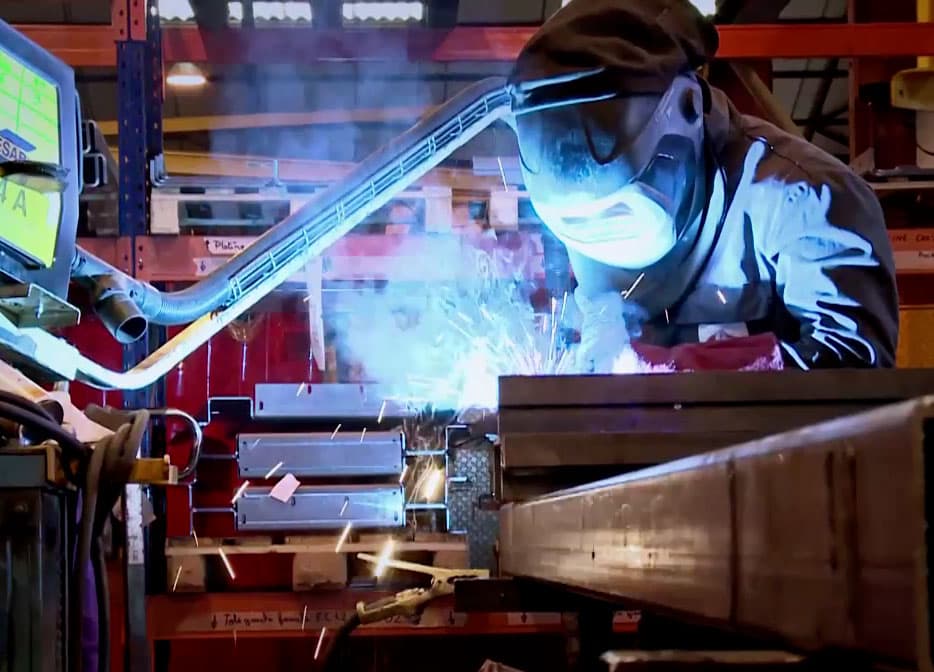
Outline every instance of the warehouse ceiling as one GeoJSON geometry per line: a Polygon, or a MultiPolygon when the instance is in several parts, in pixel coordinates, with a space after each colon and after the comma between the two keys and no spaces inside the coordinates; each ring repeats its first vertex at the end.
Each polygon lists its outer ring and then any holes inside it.
{"type": "MultiPolygon", "coordinates": [[[[438,104],[477,78],[506,74],[509,64],[498,62],[447,63],[398,61],[318,62],[312,66],[250,65],[204,67],[208,85],[197,89],[166,89],[165,118],[243,115],[233,125],[245,128],[167,133],[166,142],[168,148],[337,160],[358,160],[408,126],[427,107],[438,104]],[[284,113],[306,115],[295,125],[280,127],[284,113]]],[[[309,24],[335,26],[384,24],[388,30],[425,21],[437,26],[460,25],[538,24],[568,0],[505,0],[498,2],[443,0],[380,2],[325,0],[229,2],[225,0],[159,0],[164,22],[205,27],[254,25],[284,30],[307,29],[309,24]]],[[[816,143],[843,157],[847,147],[847,62],[843,59],[774,60],[773,91],[782,105],[816,143]]],[[[847,0],[792,0],[788,2],[761,2],[745,0],[719,0],[719,15],[724,22],[758,23],[844,20],[847,0]]],[[[110,0],[4,0],[0,17],[12,23],[110,23],[110,0]]],[[[78,76],[86,116],[102,121],[115,119],[117,107],[115,73],[109,69],[80,69],[78,76]]],[[[485,134],[458,155],[512,155],[516,150],[510,132],[500,129],[485,134]]]]}

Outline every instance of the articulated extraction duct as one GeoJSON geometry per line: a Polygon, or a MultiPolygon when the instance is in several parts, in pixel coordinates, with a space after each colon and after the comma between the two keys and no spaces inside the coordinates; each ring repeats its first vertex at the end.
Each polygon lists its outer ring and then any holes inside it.
{"type": "Polygon", "coordinates": [[[426,117],[404,134],[373,154],[356,167],[348,177],[315,197],[299,210],[268,231],[245,250],[196,284],[177,292],[163,293],[147,283],[136,280],[79,247],[72,268],[73,277],[91,277],[104,275],[114,278],[149,322],[161,325],[185,324],[221,307],[229,305],[258,285],[271,273],[299,256],[314,257],[402,190],[491,123],[509,111],[509,97],[502,78],[489,78],[469,87],[426,117]]]}
{"type": "MultiPolygon", "coordinates": [[[[308,203],[257,239],[252,245],[197,284],[178,292],[164,293],[129,276],[79,247],[72,266],[72,276],[85,284],[104,275],[112,279],[116,290],[114,302],[123,291],[149,322],[161,325],[193,323],[131,370],[122,372],[108,370],[73,350],[60,361],[75,369],[75,378],[101,388],[138,389],[150,385],[220,330],[344,235],[492,123],[510,114],[510,97],[504,78],[490,78],[472,85],[422,119],[416,125],[360,163],[345,179],[313,197],[308,203]]],[[[111,306],[111,330],[115,334],[141,324],[137,321],[119,320],[131,316],[119,302],[111,306]]],[[[43,342],[48,353],[62,346],[43,342]]]]}

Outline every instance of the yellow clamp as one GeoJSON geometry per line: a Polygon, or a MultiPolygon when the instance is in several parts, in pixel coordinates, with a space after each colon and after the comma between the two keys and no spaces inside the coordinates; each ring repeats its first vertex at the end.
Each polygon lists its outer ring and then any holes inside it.
{"type": "Polygon", "coordinates": [[[398,560],[381,558],[367,553],[360,553],[356,556],[363,561],[397,569],[431,576],[431,584],[429,588],[415,588],[402,591],[391,597],[371,603],[357,603],[356,610],[362,624],[381,621],[396,615],[415,615],[424,604],[437,597],[453,594],[455,581],[468,579],[489,578],[489,571],[485,569],[447,569],[398,560]]]}

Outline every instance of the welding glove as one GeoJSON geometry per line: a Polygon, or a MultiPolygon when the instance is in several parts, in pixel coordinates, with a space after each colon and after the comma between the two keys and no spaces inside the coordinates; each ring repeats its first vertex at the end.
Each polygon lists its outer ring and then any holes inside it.
{"type": "Polygon", "coordinates": [[[582,315],[581,332],[581,341],[576,354],[577,368],[583,373],[611,373],[616,359],[631,348],[631,337],[626,318],[628,310],[625,302],[619,292],[607,292],[588,297],[578,289],[575,293],[575,301],[582,315]]]}

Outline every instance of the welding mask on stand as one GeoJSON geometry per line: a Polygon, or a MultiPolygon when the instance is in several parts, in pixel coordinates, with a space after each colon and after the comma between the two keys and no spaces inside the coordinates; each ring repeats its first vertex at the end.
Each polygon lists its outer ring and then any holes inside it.
{"type": "Polygon", "coordinates": [[[561,241],[576,252],[612,267],[637,270],[656,264],[681,244],[689,245],[685,231],[697,218],[696,180],[703,167],[703,95],[700,83],[691,75],[677,76],[664,95],[629,95],[622,91],[610,71],[602,68],[513,85],[512,91],[514,119],[524,180],[537,214],[561,241]]]}

